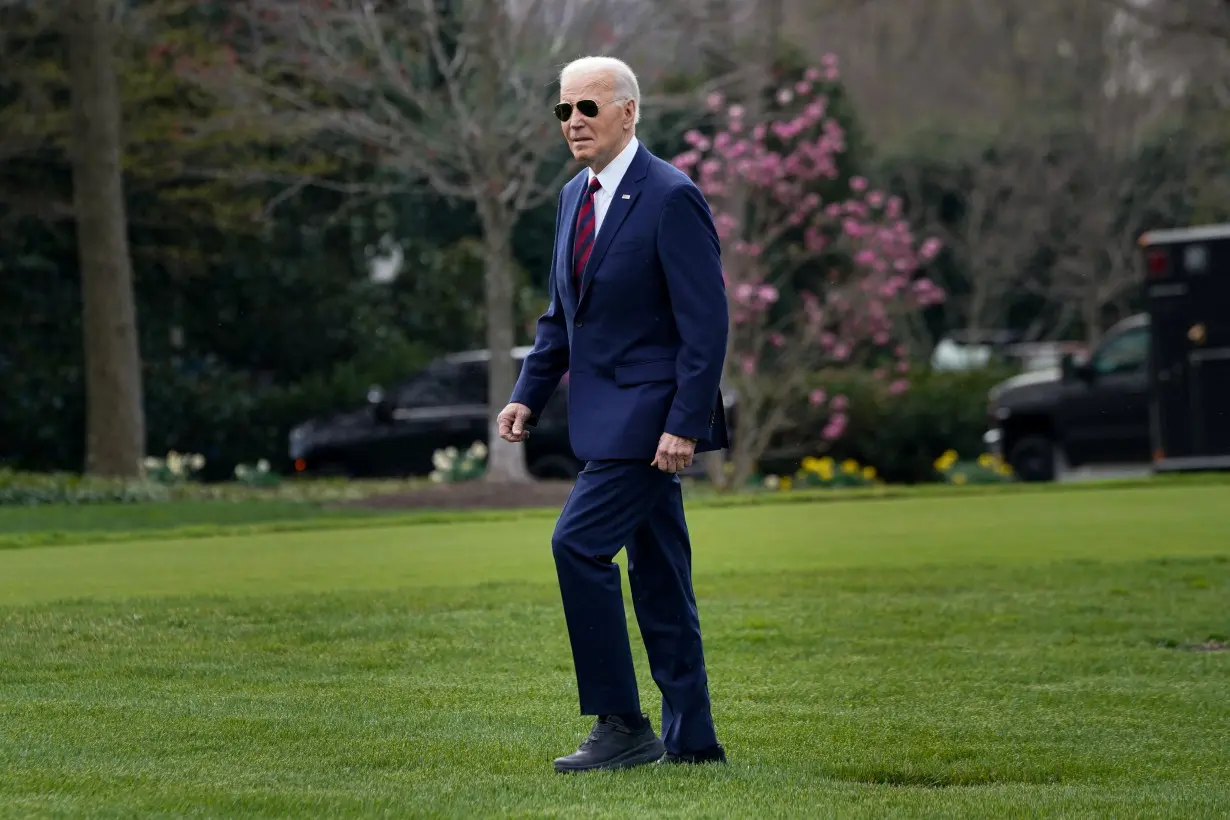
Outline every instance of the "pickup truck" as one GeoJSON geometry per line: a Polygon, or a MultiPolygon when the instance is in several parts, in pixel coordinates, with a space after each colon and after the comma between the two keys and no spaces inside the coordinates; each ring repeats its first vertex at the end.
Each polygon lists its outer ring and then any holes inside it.
{"type": "Polygon", "coordinates": [[[1093,465],[1145,465],[1152,460],[1149,363],[1151,342],[1150,317],[1144,313],[1125,319],[1111,328],[1086,360],[1064,355],[1060,367],[1019,374],[995,386],[988,395],[988,430],[983,438],[989,450],[1004,459],[1022,481],[1052,481],[1063,468],[1093,465]]]}

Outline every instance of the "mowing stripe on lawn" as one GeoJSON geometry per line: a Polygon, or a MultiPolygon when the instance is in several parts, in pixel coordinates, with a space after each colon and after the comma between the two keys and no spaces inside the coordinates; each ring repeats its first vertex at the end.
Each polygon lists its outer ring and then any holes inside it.
{"type": "MultiPolygon", "coordinates": [[[[756,505],[695,509],[690,516],[698,578],[750,569],[769,571],[812,571],[844,567],[943,564],[994,564],[1064,560],[1131,560],[1167,556],[1230,555],[1225,487],[1161,487],[1148,491],[1113,489],[1074,493],[1026,493],[901,499],[874,505],[855,503],[756,505]]],[[[74,598],[324,591],[436,586],[456,586],[523,581],[549,582],[555,578],[549,543],[554,521],[549,516],[514,520],[259,534],[199,540],[185,539],[0,551],[0,605],[74,598]]]]}

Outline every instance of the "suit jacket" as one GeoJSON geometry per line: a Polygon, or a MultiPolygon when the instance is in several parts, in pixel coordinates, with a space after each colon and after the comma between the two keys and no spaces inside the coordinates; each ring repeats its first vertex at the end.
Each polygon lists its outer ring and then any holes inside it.
{"type": "Polygon", "coordinates": [[[706,200],[690,178],[640,145],[611,201],[585,269],[579,294],[573,283],[573,238],[588,172],[583,171],[566,184],[560,193],[549,289],[550,305],[538,321],[534,347],[526,359],[510,400],[530,407],[533,425],[564,374],[568,373],[569,424],[572,449],[581,460],[653,459],[662,432],[697,439],[697,453],[724,448],[729,442],[719,385],[727,349],[729,315],[717,232],[706,200]]]}

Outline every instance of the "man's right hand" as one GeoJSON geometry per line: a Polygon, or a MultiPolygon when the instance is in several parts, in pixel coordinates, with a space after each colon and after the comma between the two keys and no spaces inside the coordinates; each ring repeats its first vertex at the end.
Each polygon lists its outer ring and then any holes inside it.
{"type": "Polygon", "coordinates": [[[528,406],[517,403],[510,403],[500,413],[497,418],[499,435],[503,440],[514,443],[525,441],[529,436],[527,424],[532,414],[528,406]]]}

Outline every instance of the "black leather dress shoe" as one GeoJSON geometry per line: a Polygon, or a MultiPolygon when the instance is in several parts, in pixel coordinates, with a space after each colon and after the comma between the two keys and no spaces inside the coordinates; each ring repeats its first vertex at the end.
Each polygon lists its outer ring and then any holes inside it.
{"type": "Polygon", "coordinates": [[[676,754],[666,753],[659,762],[663,764],[691,764],[714,763],[726,763],[725,751],[721,744],[716,745],[699,751],[676,754]]]}
{"type": "Polygon", "coordinates": [[[588,736],[575,753],[555,759],[554,764],[556,772],[577,772],[604,769],[615,769],[653,763],[661,759],[665,751],[662,743],[647,720],[642,728],[631,728],[618,716],[612,715],[599,718],[588,736]]]}

